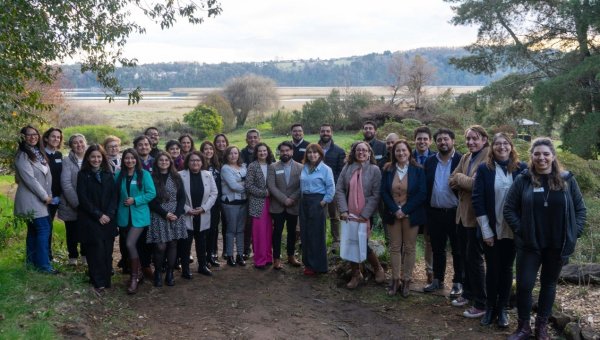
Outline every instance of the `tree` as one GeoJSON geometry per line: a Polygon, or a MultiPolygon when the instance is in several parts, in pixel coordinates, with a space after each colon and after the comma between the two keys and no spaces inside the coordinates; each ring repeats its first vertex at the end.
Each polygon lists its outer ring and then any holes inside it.
{"type": "MultiPolygon", "coordinates": [[[[519,0],[501,1],[489,0],[479,1],[457,0],[444,0],[454,4],[455,15],[451,21],[456,25],[479,25],[478,40],[467,48],[471,52],[470,56],[452,59],[451,63],[462,69],[477,73],[490,74],[502,67],[517,67],[526,77],[521,77],[521,81],[512,84],[527,91],[533,88],[529,97],[532,101],[536,114],[544,125],[545,133],[549,134],[557,122],[562,122],[563,146],[568,149],[575,147],[577,142],[568,137],[576,135],[571,133],[584,121],[596,121],[586,116],[597,115],[600,105],[600,40],[598,36],[600,29],[600,2],[587,0],[577,1],[535,1],[519,0]],[[530,87],[523,86],[524,82],[530,82],[530,87]]],[[[589,136],[588,142],[597,145],[600,141],[600,134],[596,133],[589,136]]]]}
{"type": "Polygon", "coordinates": [[[392,105],[397,105],[398,97],[406,85],[407,72],[407,68],[404,55],[399,53],[394,53],[388,65],[388,72],[391,76],[393,78],[393,82],[390,86],[392,93],[389,103],[392,105]]]}
{"type": "Polygon", "coordinates": [[[211,92],[202,100],[201,104],[212,107],[221,115],[223,122],[223,131],[228,132],[232,131],[235,127],[235,118],[236,118],[230,105],[226,98],[223,97],[220,93],[216,92],[211,92]]]}
{"type": "Polygon", "coordinates": [[[250,112],[254,111],[259,113],[263,113],[269,109],[277,107],[279,99],[275,86],[275,82],[272,79],[251,74],[232,79],[227,82],[223,91],[231,106],[237,119],[236,126],[243,127],[250,112]]]}
{"type": "Polygon", "coordinates": [[[194,108],[191,112],[185,114],[183,120],[187,124],[194,129],[201,139],[203,139],[207,137],[222,132],[223,124],[222,118],[214,108],[200,104],[194,108]]]}
{"type": "Polygon", "coordinates": [[[428,64],[427,60],[417,53],[414,57],[410,65],[407,76],[406,83],[407,90],[411,95],[413,99],[416,110],[417,109],[421,108],[421,101],[422,97],[425,93],[425,86],[431,84],[436,70],[428,64]]]}

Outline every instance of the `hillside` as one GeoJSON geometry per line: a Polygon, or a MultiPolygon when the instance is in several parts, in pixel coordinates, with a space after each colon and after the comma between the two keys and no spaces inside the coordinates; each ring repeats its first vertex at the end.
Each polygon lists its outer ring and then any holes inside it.
{"type": "MultiPolygon", "coordinates": [[[[145,90],[167,90],[171,88],[210,87],[220,87],[230,78],[250,73],[266,76],[274,79],[278,86],[378,86],[389,85],[393,80],[388,71],[388,66],[393,55],[389,50],[382,53],[372,53],[367,55],[325,60],[318,59],[238,63],[202,64],[189,62],[146,64],[133,68],[119,68],[116,73],[122,85],[126,88],[140,86],[145,90]]],[[[430,85],[457,86],[479,86],[486,85],[508,73],[508,69],[489,76],[471,74],[457,69],[448,63],[450,57],[459,57],[468,54],[463,48],[440,48],[422,48],[399,53],[410,59],[416,54],[422,55],[437,71],[435,82],[430,85]]],[[[93,74],[79,72],[79,65],[64,65],[63,70],[67,87],[76,88],[87,88],[98,87],[93,74]]]]}

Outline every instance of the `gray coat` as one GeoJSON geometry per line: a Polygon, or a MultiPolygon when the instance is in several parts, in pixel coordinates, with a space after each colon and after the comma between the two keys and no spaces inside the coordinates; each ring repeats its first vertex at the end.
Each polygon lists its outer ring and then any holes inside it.
{"type": "Polygon", "coordinates": [[[78,210],[79,202],[77,194],[77,179],[80,168],[75,154],[71,151],[63,160],[63,169],[61,175],[61,181],[62,193],[58,210],[58,217],[64,221],[76,221],[78,216],[78,210]]]}
{"type": "Polygon", "coordinates": [[[260,163],[258,161],[254,161],[248,166],[247,175],[245,183],[246,192],[248,196],[248,214],[253,217],[260,217],[262,213],[268,194],[268,187],[262,171],[260,163]]]}
{"type": "MultiPolygon", "coordinates": [[[[365,198],[365,206],[360,215],[362,218],[369,219],[377,209],[380,198],[381,172],[378,166],[374,164],[367,163],[362,166],[362,179],[363,191],[365,198]]],[[[340,213],[348,212],[348,197],[349,183],[353,173],[356,170],[362,165],[355,161],[354,163],[345,165],[342,170],[336,184],[336,193],[335,197],[338,204],[340,213]]]]}
{"type": "Polygon", "coordinates": [[[50,168],[42,164],[38,161],[31,161],[25,152],[18,152],[16,157],[15,164],[16,170],[15,179],[18,186],[15,197],[14,212],[15,216],[30,216],[34,218],[48,217],[48,209],[45,200],[52,195],[51,189],[52,179],[50,168]]]}
{"type": "Polygon", "coordinates": [[[286,212],[293,215],[298,215],[299,213],[300,182],[300,177],[303,167],[301,163],[291,160],[291,165],[289,183],[286,184],[283,164],[279,162],[271,164],[268,169],[267,184],[271,195],[270,212],[276,214],[286,212]],[[285,207],[284,204],[286,197],[294,200],[295,204],[290,207],[285,207]]]}

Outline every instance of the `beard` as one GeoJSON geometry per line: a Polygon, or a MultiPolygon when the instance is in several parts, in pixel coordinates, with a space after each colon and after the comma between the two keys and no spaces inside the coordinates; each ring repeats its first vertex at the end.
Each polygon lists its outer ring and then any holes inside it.
{"type": "Polygon", "coordinates": [[[329,136],[321,136],[320,139],[320,141],[324,144],[328,143],[331,139],[331,137],[329,136]]]}
{"type": "Polygon", "coordinates": [[[290,161],[291,157],[292,156],[286,155],[280,155],[280,160],[284,163],[288,163],[286,162],[290,161]]]}

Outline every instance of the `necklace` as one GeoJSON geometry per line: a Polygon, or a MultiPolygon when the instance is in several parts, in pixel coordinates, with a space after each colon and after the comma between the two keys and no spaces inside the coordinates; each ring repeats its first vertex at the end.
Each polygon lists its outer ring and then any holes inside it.
{"type": "Polygon", "coordinates": [[[548,192],[544,198],[543,193],[542,196],[544,200],[544,207],[547,208],[548,206],[548,200],[550,192],[550,188],[548,188],[548,192]]]}

